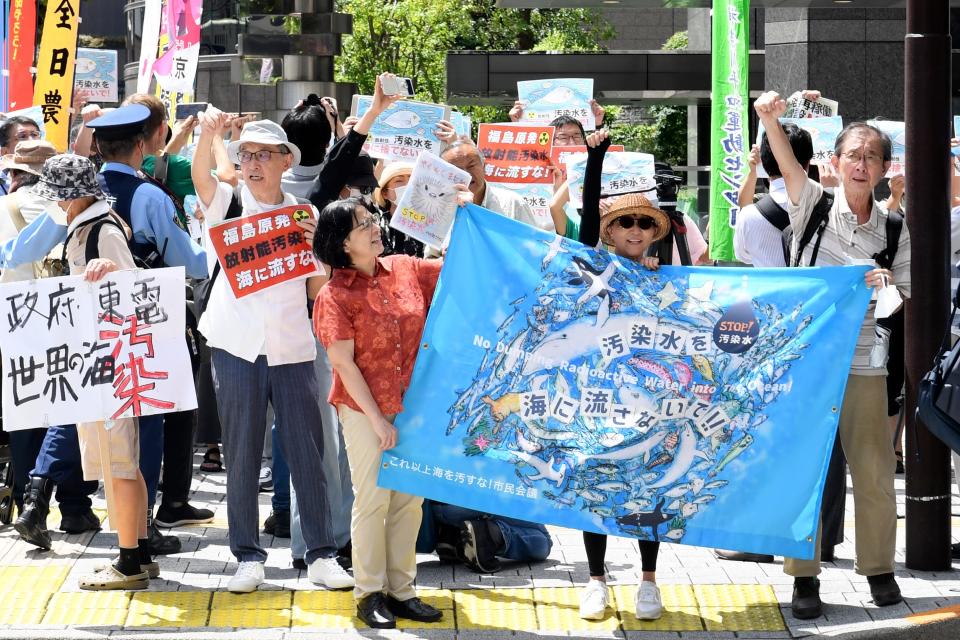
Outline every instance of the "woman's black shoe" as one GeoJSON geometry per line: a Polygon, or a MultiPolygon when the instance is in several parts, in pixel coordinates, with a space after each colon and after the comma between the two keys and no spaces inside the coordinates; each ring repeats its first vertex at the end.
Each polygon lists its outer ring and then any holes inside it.
{"type": "Polygon", "coordinates": [[[358,616],[361,620],[371,628],[386,629],[391,629],[396,627],[396,620],[393,614],[388,607],[386,597],[381,593],[374,593],[365,597],[358,602],[357,610],[358,616]]]}
{"type": "Polygon", "coordinates": [[[415,597],[402,601],[396,599],[391,596],[387,596],[387,606],[394,616],[421,622],[434,622],[439,621],[442,617],[441,611],[423,602],[419,597],[415,597]]]}

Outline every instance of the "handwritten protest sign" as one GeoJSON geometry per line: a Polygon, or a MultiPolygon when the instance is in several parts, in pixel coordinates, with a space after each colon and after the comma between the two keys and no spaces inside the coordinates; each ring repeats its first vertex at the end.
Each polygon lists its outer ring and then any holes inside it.
{"type": "Polygon", "coordinates": [[[77,62],[74,86],[74,91],[88,101],[111,102],[118,102],[118,60],[117,51],[100,49],[78,48],[77,53],[77,62]]]}
{"type": "Polygon", "coordinates": [[[787,100],[787,110],[785,116],[787,118],[817,118],[838,116],[839,114],[837,101],[832,100],[821,97],[816,100],[810,100],[806,98],[798,91],[791,95],[787,100]]]}
{"type": "Polygon", "coordinates": [[[518,100],[525,104],[521,122],[531,122],[548,123],[561,115],[571,116],[581,122],[585,130],[590,131],[595,129],[595,120],[590,102],[593,97],[593,78],[565,78],[557,79],[526,81],[518,81],[518,100]]]}
{"type": "Polygon", "coordinates": [[[304,219],[315,217],[311,205],[293,205],[224,222],[210,228],[210,238],[217,255],[218,260],[236,298],[241,298],[283,282],[320,273],[320,268],[303,236],[303,231],[297,222],[304,219]]]}
{"type": "Polygon", "coordinates": [[[477,146],[484,158],[486,179],[495,183],[522,184],[540,183],[547,184],[552,182],[550,163],[554,127],[546,126],[498,124],[481,124],[479,128],[477,146]]]}
{"type": "MultiPolygon", "coordinates": [[[[604,158],[601,181],[601,194],[605,196],[636,192],[652,191],[656,189],[654,158],[651,154],[632,152],[623,152],[619,153],[607,153],[604,158]]],[[[576,208],[582,208],[583,181],[587,159],[587,153],[567,156],[565,160],[568,178],[571,204],[576,208]]]]}
{"type": "Polygon", "coordinates": [[[468,173],[430,154],[422,153],[417,159],[410,179],[398,203],[397,212],[391,217],[390,226],[406,235],[436,248],[441,248],[454,220],[457,205],[457,191],[454,187],[455,184],[469,185],[471,179],[468,173]]]}
{"type": "Polygon", "coordinates": [[[904,122],[881,120],[868,120],[868,124],[876,127],[883,131],[891,138],[892,144],[892,152],[891,163],[885,177],[891,177],[898,174],[905,175],[906,153],[906,139],[905,126],[904,122]]]}
{"type": "MultiPolygon", "coordinates": [[[[811,160],[812,165],[825,165],[830,163],[834,154],[836,140],[843,128],[843,122],[840,116],[833,117],[803,118],[779,118],[782,124],[793,124],[806,131],[811,135],[813,150],[813,156],[811,160]]],[[[762,178],[769,178],[761,163],[757,165],[757,177],[762,178]]],[[[760,145],[765,130],[761,122],[757,133],[756,144],[760,145]]]]}
{"type": "Polygon", "coordinates": [[[4,375],[3,396],[3,425],[7,431],[189,410],[198,406],[184,334],[185,318],[184,271],[182,267],[161,269],[118,271],[93,284],[77,276],[0,284],[0,298],[6,308],[0,336],[4,375]]]}
{"type": "MultiPolygon", "coordinates": [[[[413,161],[424,151],[437,155],[441,153],[442,145],[435,133],[440,120],[449,120],[451,111],[449,106],[406,100],[401,100],[389,106],[376,120],[370,130],[364,148],[372,157],[393,160],[413,161]]],[[[368,111],[372,102],[372,96],[353,95],[351,115],[360,117],[368,111]]]]}

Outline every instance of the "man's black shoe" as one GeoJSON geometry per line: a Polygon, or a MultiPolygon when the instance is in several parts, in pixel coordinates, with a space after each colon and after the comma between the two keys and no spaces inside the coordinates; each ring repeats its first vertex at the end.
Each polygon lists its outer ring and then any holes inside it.
{"type": "Polygon", "coordinates": [[[339,564],[344,571],[352,571],[352,556],[345,556],[337,555],[336,558],[337,563],[339,564]]]}
{"type": "Polygon", "coordinates": [[[902,602],[902,595],[893,573],[887,573],[867,577],[874,603],[878,606],[890,606],[902,602]]]}
{"type": "Polygon", "coordinates": [[[90,531],[97,531],[101,529],[101,521],[90,509],[85,512],[80,514],[62,515],[61,522],[59,526],[60,530],[68,534],[78,534],[90,531]]]}
{"type": "Polygon", "coordinates": [[[192,524],[202,524],[211,522],[214,518],[214,512],[208,509],[194,507],[187,502],[179,503],[162,503],[160,506],[154,519],[158,526],[169,528],[192,524]]]}
{"type": "Polygon", "coordinates": [[[413,620],[421,622],[434,622],[439,621],[442,617],[441,611],[425,603],[418,597],[414,597],[404,601],[397,600],[391,596],[387,596],[387,606],[389,610],[395,617],[413,620]]]}
{"type": "Polygon", "coordinates": [[[486,519],[468,520],[463,523],[461,530],[461,551],[465,564],[478,573],[492,573],[500,570],[501,566],[496,556],[498,552],[502,552],[505,548],[505,543],[499,525],[492,520],[486,519]]]}
{"type": "Polygon", "coordinates": [[[773,555],[722,549],[715,549],[714,553],[717,558],[723,560],[742,562],[771,563],[775,561],[773,555]]]}
{"type": "Polygon", "coordinates": [[[292,564],[293,568],[304,571],[308,569],[305,559],[301,558],[294,558],[292,564]]]}
{"type": "Polygon", "coordinates": [[[291,516],[289,511],[281,511],[272,511],[264,523],[264,533],[280,538],[291,538],[290,527],[291,516]]]}
{"type": "Polygon", "coordinates": [[[792,608],[792,614],[794,618],[804,620],[817,618],[822,616],[822,603],[819,594],[819,580],[814,577],[795,577],[791,606],[792,608]]]}
{"type": "Polygon", "coordinates": [[[352,570],[352,540],[348,540],[345,545],[338,549],[336,558],[338,563],[345,571],[352,570]]]}
{"type": "Polygon", "coordinates": [[[955,543],[951,545],[951,557],[954,559],[960,559],[960,543],[955,543]]]}
{"type": "Polygon", "coordinates": [[[39,477],[31,477],[24,501],[24,508],[14,524],[15,529],[23,540],[45,550],[51,550],[52,542],[46,523],[49,507],[49,502],[53,492],[54,484],[50,479],[39,477]]]}
{"type": "Polygon", "coordinates": [[[178,537],[170,535],[163,535],[155,523],[151,523],[148,529],[148,541],[150,553],[153,556],[179,553],[182,547],[181,541],[178,537]]]}
{"type": "Polygon", "coordinates": [[[388,609],[386,598],[383,594],[378,592],[368,595],[358,602],[357,609],[358,617],[371,628],[386,629],[396,628],[396,620],[393,613],[388,609]]]}
{"type": "Polygon", "coordinates": [[[835,549],[834,545],[823,545],[821,548],[821,562],[833,562],[835,559],[835,549]]]}

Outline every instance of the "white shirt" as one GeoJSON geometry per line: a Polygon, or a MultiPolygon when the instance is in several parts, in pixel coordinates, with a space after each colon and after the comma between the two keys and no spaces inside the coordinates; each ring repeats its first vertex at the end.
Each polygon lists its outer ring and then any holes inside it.
{"type": "MultiPolygon", "coordinates": [[[[782,232],[766,219],[754,203],[744,207],[737,216],[734,237],[734,251],[738,261],[758,267],[786,267],[783,257],[782,232]]],[[[789,201],[783,177],[770,181],[770,195],[774,201],[786,211],[789,207],[789,201]]]]}
{"type": "MultiPolygon", "coordinates": [[[[32,222],[50,205],[50,201],[38,197],[34,194],[32,186],[21,188],[5,197],[15,199],[25,223],[28,225],[32,222]]],[[[17,266],[4,269],[0,275],[0,283],[22,281],[36,279],[39,267],[39,263],[28,262],[17,266]]],[[[19,231],[4,201],[0,200],[0,242],[4,242],[17,236],[19,231]]]]}
{"type": "MultiPolygon", "coordinates": [[[[268,366],[275,366],[313,361],[316,354],[316,346],[307,312],[306,279],[301,279],[284,282],[240,299],[235,298],[227,280],[221,272],[213,285],[207,307],[198,327],[210,347],[222,349],[239,358],[253,362],[261,355],[266,355],[268,366]]],[[[212,202],[204,210],[207,225],[205,236],[209,274],[213,272],[217,257],[209,236],[212,226],[223,221],[230,203],[233,190],[228,184],[219,183],[212,202]]],[[[283,203],[279,205],[266,205],[257,201],[246,186],[240,186],[239,193],[245,217],[284,206],[299,204],[297,198],[285,192],[283,203]]]]}

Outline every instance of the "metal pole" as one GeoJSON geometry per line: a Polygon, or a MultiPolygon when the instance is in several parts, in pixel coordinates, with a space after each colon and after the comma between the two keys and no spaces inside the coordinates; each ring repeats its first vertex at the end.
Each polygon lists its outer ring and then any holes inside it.
{"type": "Polygon", "coordinates": [[[911,240],[911,297],[906,306],[906,387],[907,391],[906,478],[906,566],[912,569],[932,571],[949,570],[951,566],[950,549],[951,490],[949,452],[946,446],[929,432],[915,417],[917,385],[931,365],[948,325],[948,263],[950,228],[950,211],[951,51],[949,0],[908,0],[905,46],[905,116],[907,145],[911,152],[906,169],[906,191],[909,204],[906,218],[911,240]]]}

